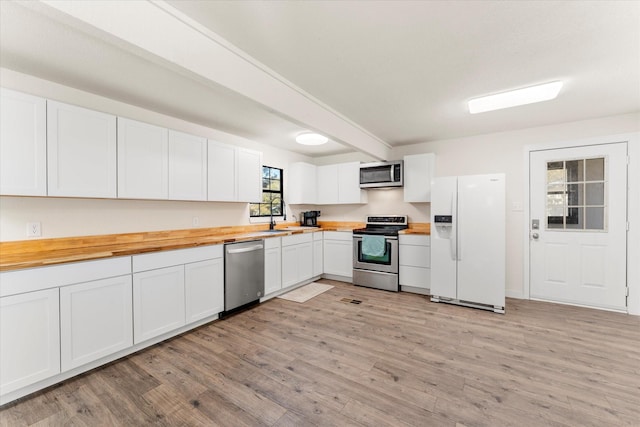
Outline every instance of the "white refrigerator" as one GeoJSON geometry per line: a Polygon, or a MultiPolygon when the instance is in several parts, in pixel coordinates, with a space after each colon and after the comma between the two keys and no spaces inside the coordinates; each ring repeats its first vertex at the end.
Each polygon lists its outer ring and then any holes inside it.
{"type": "Polygon", "coordinates": [[[505,299],[505,174],[499,174],[433,178],[431,192],[431,301],[449,303],[491,310],[500,313],[504,313],[505,299]]]}

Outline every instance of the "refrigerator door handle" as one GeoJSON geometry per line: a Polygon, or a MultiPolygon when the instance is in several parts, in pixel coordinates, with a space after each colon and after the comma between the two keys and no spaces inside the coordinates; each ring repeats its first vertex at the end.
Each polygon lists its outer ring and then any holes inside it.
{"type": "Polygon", "coordinates": [[[462,236],[463,236],[461,224],[459,216],[461,212],[463,212],[462,200],[457,200],[456,213],[456,235],[457,245],[456,249],[457,257],[457,261],[462,261],[462,236]]]}
{"type": "Polygon", "coordinates": [[[457,223],[456,198],[455,200],[456,195],[452,192],[450,203],[450,211],[453,217],[451,229],[450,231],[451,233],[449,237],[450,245],[450,255],[452,260],[455,261],[457,256],[457,249],[456,245],[457,241],[457,235],[456,231],[457,223]]]}

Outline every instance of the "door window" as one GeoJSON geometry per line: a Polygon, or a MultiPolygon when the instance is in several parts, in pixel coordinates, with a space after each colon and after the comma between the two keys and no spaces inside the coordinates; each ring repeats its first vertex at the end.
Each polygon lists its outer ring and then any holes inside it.
{"type": "Polygon", "coordinates": [[[553,230],[606,230],[607,217],[605,167],[606,163],[605,157],[564,160],[547,162],[546,185],[547,190],[546,197],[546,228],[553,230]]]}

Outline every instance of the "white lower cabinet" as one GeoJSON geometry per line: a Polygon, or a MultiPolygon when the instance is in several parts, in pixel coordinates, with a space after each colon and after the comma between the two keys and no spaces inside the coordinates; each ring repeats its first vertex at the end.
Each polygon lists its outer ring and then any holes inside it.
{"type": "Polygon", "coordinates": [[[323,259],[323,250],[324,252],[323,243],[323,232],[314,232],[313,235],[313,277],[319,276],[323,274],[324,270],[323,259]]]}
{"type": "Polygon", "coordinates": [[[60,372],[59,292],[57,288],[9,296],[0,298],[0,395],[4,395],[52,376],[60,372]]]}
{"type": "Polygon", "coordinates": [[[179,265],[133,274],[133,281],[134,343],[139,343],[185,325],[185,302],[184,265],[179,265]]]}
{"type": "Polygon", "coordinates": [[[324,269],[324,274],[339,276],[344,278],[351,279],[353,275],[353,237],[351,232],[343,232],[325,231],[323,243],[324,269]]]}
{"type": "Polygon", "coordinates": [[[414,291],[420,293],[427,293],[430,289],[430,236],[422,235],[399,235],[399,283],[402,290],[409,291],[414,291]]]}
{"type": "Polygon", "coordinates": [[[282,265],[281,242],[281,238],[278,237],[265,239],[264,243],[265,249],[264,257],[265,257],[264,263],[265,273],[265,295],[269,295],[282,289],[282,265]]]}
{"type": "Polygon", "coordinates": [[[133,345],[132,320],[132,284],[131,275],[122,276],[73,285],[60,288],[60,324],[61,366],[63,371],[72,369],[124,349],[133,345]]]}
{"type": "Polygon", "coordinates": [[[220,258],[191,263],[185,265],[185,291],[186,313],[186,323],[190,323],[219,313],[224,310],[224,258],[220,258]]]}
{"type": "Polygon", "coordinates": [[[311,234],[299,234],[295,235],[287,236],[282,237],[282,287],[286,288],[307,280],[311,278],[313,274],[313,246],[311,234]]]}

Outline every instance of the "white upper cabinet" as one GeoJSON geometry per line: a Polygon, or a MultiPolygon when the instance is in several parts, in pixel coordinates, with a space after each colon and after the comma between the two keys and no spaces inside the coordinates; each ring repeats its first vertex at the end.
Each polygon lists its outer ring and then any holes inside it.
{"type": "Polygon", "coordinates": [[[338,203],[343,204],[355,204],[366,203],[368,199],[366,191],[360,189],[360,180],[359,176],[360,164],[359,162],[350,162],[348,163],[342,163],[337,165],[338,186],[338,203]]]}
{"type": "Polygon", "coordinates": [[[195,136],[172,130],[169,130],[168,136],[169,140],[169,199],[176,200],[207,200],[207,142],[206,138],[195,136]]]}
{"type": "Polygon", "coordinates": [[[431,202],[431,179],[433,178],[435,170],[435,153],[427,153],[423,154],[411,155],[404,156],[404,202],[431,202]]]}
{"type": "Polygon", "coordinates": [[[209,140],[208,143],[208,200],[213,201],[237,201],[236,181],[235,177],[237,168],[236,164],[237,152],[237,148],[232,146],[209,140]]]}
{"type": "Polygon", "coordinates": [[[46,100],[41,98],[5,89],[0,89],[0,195],[47,196],[46,178],[46,100]]]}
{"type": "Polygon", "coordinates": [[[339,186],[338,167],[337,163],[332,165],[328,165],[318,166],[316,170],[317,194],[316,204],[335,204],[339,203],[339,186]]]}
{"type": "Polygon", "coordinates": [[[300,162],[289,164],[289,169],[285,172],[285,178],[287,181],[286,200],[288,204],[317,204],[316,170],[316,166],[308,163],[300,162]]]}
{"type": "Polygon", "coordinates": [[[236,147],[208,140],[208,201],[219,201],[260,202],[262,191],[262,153],[255,151],[236,147]]]}
{"type": "Polygon", "coordinates": [[[47,138],[48,196],[112,198],[116,198],[116,116],[53,101],[47,101],[47,138]]]}
{"type": "Polygon", "coordinates": [[[168,129],[124,118],[118,117],[118,197],[136,199],[168,199],[168,171],[169,167],[168,142],[168,129]]]}
{"type": "Polygon", "coordinates": [[[262,154],[259,152],[242,148],[238,148],[238,173],[237,177],[238,183],[238,201],[254,203],[261,202],[262,196],[262,154]]]}

